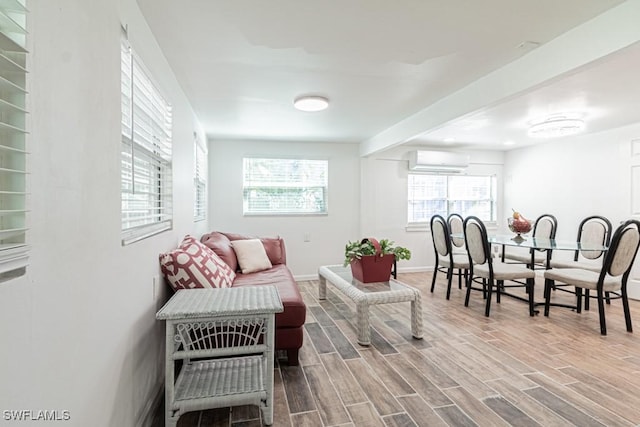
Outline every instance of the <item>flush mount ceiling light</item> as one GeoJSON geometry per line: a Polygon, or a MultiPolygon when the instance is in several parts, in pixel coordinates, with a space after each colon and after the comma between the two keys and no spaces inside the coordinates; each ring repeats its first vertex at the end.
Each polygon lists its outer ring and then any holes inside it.
{"type": "Polygon", "coordinates": [[[308,112],[312,112],[321,111],[327,108],[329,104],[329,101],[326,97],[314,95],[307,95],[298,97],[294,101],[294,107],[299,110],[308,112]]]}
{"type": "Polygon", "coordinates": [[[552,115],[541,121],[534,122],[529,128],[528,133],[529,136],[535,138],[556,138],[575,134],[584,130],[585,126],[585,122],[578,115],[572,115],[558,114],[556,115],[552,115]]]}

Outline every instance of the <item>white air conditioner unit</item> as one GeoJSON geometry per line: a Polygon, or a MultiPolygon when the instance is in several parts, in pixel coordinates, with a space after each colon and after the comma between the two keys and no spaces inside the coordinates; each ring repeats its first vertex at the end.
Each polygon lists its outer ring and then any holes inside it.
{"type": "Polygon", "coordinates": [[[444,173],[461,173],[468,167],[469,161],[469,156],[460,153],[436,151],[424,151],[418,150],[410,153],[409,165],[409,169],[413,171],[435,172],[444,173]]]}

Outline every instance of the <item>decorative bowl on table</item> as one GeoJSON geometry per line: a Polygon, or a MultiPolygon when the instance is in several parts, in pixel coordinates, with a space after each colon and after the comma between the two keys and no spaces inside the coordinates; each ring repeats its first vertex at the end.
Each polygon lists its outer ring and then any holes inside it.
{"type": "Polygon", "coordinates": [[[518,218],[518,219],[509,216],[508,221],[508,227],[512,232],[517,233],[513,240],[523,240],[525,239],[521,236],[531,231],[532,225],[530,221],[523,218],[518,218]]]}

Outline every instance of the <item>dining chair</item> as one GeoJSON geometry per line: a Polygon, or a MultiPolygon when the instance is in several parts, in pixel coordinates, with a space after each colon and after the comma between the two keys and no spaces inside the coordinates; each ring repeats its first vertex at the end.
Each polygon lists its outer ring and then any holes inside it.
{"type": "MultiPolygon", "coordinates": [[[[578,227],[577,240],[581,246],[600,245],[605,246],[609,246],[612,230],[612,224],[606,217],[594,215],[585,218],[581,221],[578,227]]],[[[598,251],[579,249],[574,252],[573,260],[552,259],[550,265],[553,268],[581,268],[593,271],[601,271],[604,251],[598,251]]]]}
{"type": "Polygon", "coordinates": [[[484,223],[478,217],[470,216],[464,220],[464,235],[469,257],[469,277],[467,281],[467,290],[465,300],[465,307],[469,304],[471,290],[482,291],[486,297],[485,316],[489,316],[490,312],[492,292],[495,288],[497,302],[500,303],[500,296],[507,288],[518,287],[524,287],[528,295],[530,317],[534,315],[534,299],[535,271],[523,265],[500,262],[493,258],[484,223]],[[483,284],[481,288],[472,286],[474,282],[483,284]],[[513,281],[512,285],[506,285],[504,281],[513,281]],[[515,280],[525,280],[525,282],[519,282],[515,280]]]}
{"type": "Polygon", "coordinates": [[[451,233],[452,249],[454,253],[459,253],[467,255],[463,234],[463,223],[464,219],[461,215],[456,213],[451,213],[447,218],[447,222],[451,233]],[[457,237],[459,235],[462,237],[457,237]],[[452,236],[456,235],[456,237],[452,236]]]}
{"type": "MultiPolygon", "coordinates": [[[[514,261],[525,264],[532,269],[537,265],[546,268],[550,259],[552,254],[550,250],[544,249],[536,249],[532,248],[526,252],[522,251],[518,252],[503,252],[503,262],[514,261]],[[534,265],[531,264],[533,254],[533,259],[534,265]]],[[[555,239],[557,227],[557,219],[552,214],[543,214],[536,219],[531,236],[535,238],[555,239]]]]}
{"type": "MultiPolygon", "coordinates": [[[[610,242],[612,231],[612,223],[605,217],[597,215],[593,215],[583,219],[578,227],[577,240],[581,246],[599,245],[608,247],[610,242]]],[[[596,251],[580,249],[574,252],[573,260],[551,259],[550,268],[581,268],[598,272],[601,270],[604,258],[604,251],[596,251]]],[[[585,289],[585,301],[584,309],[589,310],[590,293],[589,289],[585,289]]],[[[605,299],[608,304],[610,303],[609,294],[605,291],[605,299]]]]}
{"type": "Polygon", "coordinates": [[[552,269],[544,271],[545,287],[545,304],[544,315],[548,316],[551,303],[551,290],[554,289],[576,294],[576,304],[575,309],[577,313],[581,313],[582,297],[582,290],[595,290],[598,303],[601,334],[606,336],[605,301],[605,292],[609,293],[611,299],[622,299],[627,331],[632,333],[632,325],[629,308],[627,292],[627,281],[640,244],[640,220],[628,220],[621,224],[616,230],[612,237],[610,246],[605,256],[602,266],[598,272],[581,268],[572,268],[552,269]],[[573,286],[573,290],[567,289],[573,286]]]}
{"type": "MultiPolygon", "coordinates": [[[[452,250],[453,254],[461,254],[467,257],[467,252],[464,241],[463,230],[463,218],[460,214],[452,213],[447,218],[447,223],[451,234],[452,250]]],[[[462,277],[461,275],[462,271],[458,269],[458,288],[461,289],[462,287],[462,277]]]]}
{"type": "Polygon", "coordinates": [[[439,271],[445,273],[447,278],[447,286],[446,299],[450,299],[450,294],[453,274],[457,274],[460,283],[464,274],[465,282],[469,265],[469,260],[467,254],[454,254],[452,250],[452,243],[447,222],[441,215],[434,215],[430,221],[430,225],[435,255],[435,264],[430,292],[434,292],[436,276],[439,271]],[[457,268],[458,273],[454,273],[457,268]]]}

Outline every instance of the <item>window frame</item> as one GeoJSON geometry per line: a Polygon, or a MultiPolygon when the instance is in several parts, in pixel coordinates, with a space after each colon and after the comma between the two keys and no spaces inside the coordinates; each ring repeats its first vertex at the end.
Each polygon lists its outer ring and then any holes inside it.
{"type": "Polygon", "coordinates": [[[208,155],[208,151],[204,143],[203,144],[195,131],[194,134],[194,190],[194,222],[206,220],[208,211],[207,197],[208,155]]]}
{"type": "Polygon", "coordinates": [[[17,0],[0,4],[0,10],[4,23],[0,31],[0,78],[0,98],[2,102],[0,120],[0,201],[0,283],[24,275],[28,266],[30,247],[28,243],[28,209],[30,196],[28,190],[29,173],[28,148],[31,142],[28,136],[28,114],[29,102],[28,87],[29,79],[28,70],[29,60],[27,23],[29,14],[26,1],[17,0]]]}
{"type": "MultiPolygon", "coordinates": [[[[243,216],[324,216],[329,214],[329,160],[325,158],[297,157],[290,157],[280,156],[276,157],[256,156],[245,156],[242,160],[242,184],[243,216]],[[309,168],[313,169],[313,164],[321,162],[323,171],[321,175],[324,182],[320,185],[295,186],[289,185],[247,185],[247,162],[251,161],[261,161],[308,162],[309,168]],[[293,210],[251,210],[248,206],[247,193],[253,188],[268,188],[270,187],[276,189],[298,189],[302,191],[312,189],[322,188],[322,209],[317,211],[293,210]]],[[[319,176],[314,176],[314,178],[319,178],[319,176]]]]}
{"type": "Polygon", "coordinates": [[[173,228],[173,208],[172,107],[154,81],[152,75],[127,41],[124,35],[121,42],[121,106],[122,110],[121,129],[121,244],[127,245],[173,228]]]}
{"type": "MultiPolygon", "coordinates": [[[[446,211],[445,218],[452,213],[460,213],[463,217],[468,215],[465,213],[452,210],[452,204],[461,199],[452,199],[450,195],[450,179],[462,177],[458,174],[441,174],[429,173],[409,172],[407,176],[407,229],[412,230],[417,230],[428,229],[429,225],[429,220],[419,221],[409,221],[410,212],[409,205],[411,203],[410,194],[411,176],[434,176],[445,177],[447,182],[446,195],[444,200],[446,207],[446,211]]],[[[491,209],[494,219],[482,219],[485,224],[491,227],[497,225],[498,205],[498,182],[496,174],[470,174],[468,175],[461,175],[465,177],[478,177],[490,179],[490,194],[492,198],[488,200],[491,204],[491,209]]]]}

